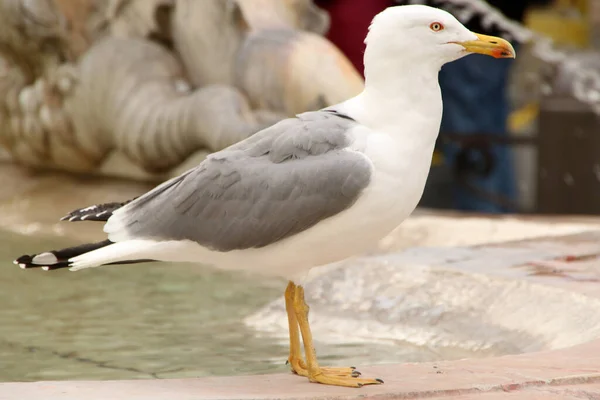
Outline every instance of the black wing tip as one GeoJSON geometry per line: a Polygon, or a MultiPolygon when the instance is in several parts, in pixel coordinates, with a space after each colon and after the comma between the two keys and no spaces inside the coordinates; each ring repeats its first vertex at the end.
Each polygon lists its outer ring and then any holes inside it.
{"type": "Polygon", "coordinates": [[[69,222],[76,221],[77,219],[81,214],[81,210],[73,210],[61,218],[60,217],[60,221],[66,221],[68,220],[69,222]]]}
{"type": "Polygon", "coordinates": [[[112,215],[114,211],[136,199],[134,199],[123,202],[117,202],[98,204],[83,208],[74,210],[61,218],[60,221],[78,222],[81,221],[107,221],[112,215]]]}
{"type": "Polygon", "coordinates": [[[32,259],[32,256],[28,255],[22,255],[13,261],[13,264],[18,265],[21,269],[25,269],[34,267],[36,266],[31,263],[32,259]]]}
{"type": "Polygon", "coordinates": [[[77,222],[86,220],[85,215],[79,215],[71,213],[61,218],[60,221],[77,222]]]}
{"type": "Polygon", "coordinates": [[[40,268],[45,271],[55,270],[58,269],[70,267],[70,263],[67,261],[60,261],[56,263],[50,265],[38,264],[34,262],[35,255],[22,255],[14,260],[12,264],[18,265],[21,269],[25,269],[40,268]]]}
{"type": "Polygon", "coordinates": [[[41,268],[46,271],[72,267],[72,262],[68,261],[73,258],[86,253],[112,244],[112,243],[109,239],[103,241],[94,243],[88,243],[58,250],[53,250],[31,255],[23,255],[14,260],[13,263],[23,269],[36,268],[41,268]]]}
{"type": "Polygon", "coordinates": [[[16,264],[27,263],[31,263],[32,261],[33,256],[27,255],[22,255],[14,260],[13,263],[16,264]]]}
{"type": "Polygon", "coordinates": [[[84,211],[84,208],[79,210],[75,210],[60,218],[60,221],[78,222],[88,220],[96,221],[103,220],[98,218],[102,215],[107,213],[105,211],[96,214],[88,211],[84,211]]]}
{"type": "Polygon", "coordinates": [[[17,262],[17,260],[13,261],[13,263],[17,265],[22,269],[27,269],[40,268],[45,271],[50,271],[64,268],[68,268],[71,266],[70,263],[66,262],[59,263],[52,265],[40,265],[31,263],[17,262]]]}

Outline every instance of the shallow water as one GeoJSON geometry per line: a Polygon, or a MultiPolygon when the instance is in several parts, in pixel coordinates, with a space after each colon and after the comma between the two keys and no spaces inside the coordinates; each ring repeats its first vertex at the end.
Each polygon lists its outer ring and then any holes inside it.
{"type": "MultiPolygon", "coordinates": [[[[203,266],[188,264],[151,263],[126,266],[110,266],[74,272],[63,270],[48,272],[40,270],[21,270],[10,262],[16,255],[67,245],[71,242],[64,238],[23,236],[0,229],[0,333],[0,381],[66,380],[71,379],[116,379],[186,377],[286,372],[287,347],[285,341],[260,334],[244,325],[243,319],[282,294],[286,282],[218,271],[203,266]]],[[[432,350],[410,345],[386,346],[351,342],[352,332],[348,332],[349,342],[342,344],[325,344],[317,342],[317,351],[323,364],[367,364],[438,359],[444,357],[432,350]]]]}
{"type": "Polygon", "coordinates": [[[116,379],[170,376],[194,376],[269,372],[284,369],[281,365],[286,356],[286,348],[258,338],[242,322],[242,318],[280,294],[279,282],[264,283],[255,278],[226,274],[196,265],[176,264],[146,264],[104,267],[75,273],[64,270],[49,272],[38,270],[24,271],[9,263],[14,256],[30,251],[66,245],[64,240],[20,236],[0,230],[0,279],[2,289],[0,293],[0,380],[91,379],[116,379]]]}

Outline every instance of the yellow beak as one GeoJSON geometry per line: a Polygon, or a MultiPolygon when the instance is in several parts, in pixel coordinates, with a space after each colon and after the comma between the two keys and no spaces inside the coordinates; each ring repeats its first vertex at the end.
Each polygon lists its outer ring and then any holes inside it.
{"type": "Polygon", "coordinates": [[[497,58],[516,58],[516,53],[512,45],[507,41],[498,37],[476,34],[478,39],[476,40],[455,43],[464,47],[466,51],[473,53],[488,55],[497,58]]]}

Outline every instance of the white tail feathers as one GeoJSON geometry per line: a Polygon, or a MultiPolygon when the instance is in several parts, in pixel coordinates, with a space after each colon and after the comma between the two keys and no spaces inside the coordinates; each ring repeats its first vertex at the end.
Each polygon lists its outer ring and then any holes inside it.
{"type": "Polygon", "coordinates": [[[151,259],[156,259],[160,252],[161,243],[153,240],[147,240],[140,239],[136,240],[130,240],[114,243],[109,245],[77,256],[70,259],[70,271],[76,271],[82,269],[96,267],[107,264],[132,260],[151,259]]]}

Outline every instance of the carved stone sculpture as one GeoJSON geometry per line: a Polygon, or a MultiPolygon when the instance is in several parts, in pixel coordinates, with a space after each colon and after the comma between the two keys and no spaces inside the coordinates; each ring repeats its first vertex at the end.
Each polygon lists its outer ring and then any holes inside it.
{"type": "Polygon", "coordinates": [[[195,164],[208,153],[222,149],[287,116],[339,102],[362,90],[362,79],[343,55],[322,36],[328,26],[328,15],[309,0],[90,0],[0,0],[0,146],[11,160],[24,166],[145,179],[163,179],[195,164]]]}

